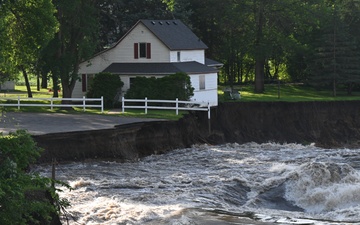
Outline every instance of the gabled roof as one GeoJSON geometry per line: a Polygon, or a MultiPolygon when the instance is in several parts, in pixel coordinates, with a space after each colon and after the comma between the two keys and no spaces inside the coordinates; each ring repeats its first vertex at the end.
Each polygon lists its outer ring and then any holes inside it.
{"type": "Polygon", "coordinates": [[[190,62],[185,62],[163,63],[113,63],[102,72],[109,72],[114,74],[125,75],[167,75],[182,72],[189,74],[217,73],[217,70],[215,69],[194,61],[190,62]]]}
{"type": "Polygon", "coordinates": [[[151,32],[171,50],[181,50],[202,49],[206,49],[208,48],[189,28],[179,20],[140,20],[139,22],[143,23],[151,32]]]}
{"type": "Polygon", "coordinates": [[[144,24],[153,34],[171,50],[204,50],[208,48],[205,43],[204,43],[184,24],[179,20],[139,20],[132,28],[115,43],[110,47],[99,52],[94,55],[89,59],[82,61],[85,62],[114,48],[139,24],[140,23],[144,24]]]}

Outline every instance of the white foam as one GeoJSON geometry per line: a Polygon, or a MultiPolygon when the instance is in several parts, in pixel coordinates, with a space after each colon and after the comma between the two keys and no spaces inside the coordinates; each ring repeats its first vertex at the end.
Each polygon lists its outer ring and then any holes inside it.
{"type": "MultiPolygon", "coordinates": [[[[297,218],[321,219],[342,221],[343,225],[347,221],[360,221],[360,185],[358,172],[346,163],[350,156],[358,157],[358,150],[342,149],[320,149],[312,145],[286,144],[269,143],[263,144],[249,143],[242,145],[235,143],[219,146],[201,145],[186,149],[175,150],[163,155],[154,155],[133,163],[100,162],[78,163],[59,165],[57,177],[69,183],[75,189],[71,191],[65,190],[60,195],[69,199],[72,205],[68,210],[77,218],[80,224],[154,224],[160,220],[181,224],[192,224],[192,218],[182,211],[191,208],[206,208],[214,210],[230,210],[236,212],[248,211],[265,215],[262,219],[275,223],[283,218],[288,218],[294,222],[305,223],[310,221],[301,221],[297,218]],[[261,194],[269,190],[283,191],[285,186],[285,198],[307,211],[305,212],[284,211],[266,207],[266,203],[259,208],[255,206],[261,194]]],[[[39,168],[40,172],[47,171],[51,175],[50,169],[39,168]]],[[[340,224],[328,222],[323,224],[340,224]]]]}
{"type": "Polygon", "coordinates": [[[322,213],[350,207],[359,206],[360,204],[360,177],[358,173],[348,165],[344,164],[320,163],[307,163],[307,164],[300,166],[296,174],[294,174],[291,180],[287,181],[286,186],[286,198],[307,211],[311,213],[322,213]]]}

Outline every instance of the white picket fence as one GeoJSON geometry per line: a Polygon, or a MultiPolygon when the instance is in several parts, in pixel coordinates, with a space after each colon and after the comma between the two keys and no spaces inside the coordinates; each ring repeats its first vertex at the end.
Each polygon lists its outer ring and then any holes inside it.
{"type": "Polygon", "coordinates": [[[147,114],[149,108],[150,109],[165,109],[174,110],[176,111],[176,115],[178,115],[179,111],[179,110],[194,111],[207,111],[208,113],[208,118],[210,121],[211,115],[210,105],[209,103],[190,101],[181,101],[176,98],[176,100],[150,100],[146,98],[144,99],[126,99],[122,96],[122,112],[124,113],[126,108],[127,109],[143,109],[145,110],[145,114],[147,114]],[[150,104],[152,103],[167,103],[174,104],[174,106],[155,106],[150,104]],[[137,102],[144,103],[144,105],[128,105],[124,104],[127,102],[131,102],[133,103],[137,102]],[[184,105],[183,107],[179,106],[179,104],[184,105]],[[206,107],[201,107],[201,106],[205,106],[206,107]]]}
{"type": "Polygon", "coordinates": [[[0,98],[0,105],[5,107],[7,106],[18,107],[19,110],[22,107],[50,107],[52,111],[54,107],[78,107],[82,108],[85,113],[86,108],[101,108],[101,112],[103,113],[104,109],[104,102],[103,97],[99,98],[86,98],[85,96],[82,98],[22,98],[19,96],[16,98],[0,98]],[[56,102],[63,101],[61,100],[70,101],[74,103],[75,104],[59,104],[56,102]],[[1,103],[2,102],[3,102],[4,101],[12,101],[17,103],[1,103]],[[86,104],[89,102],[101,102],[98,104],[86,104]],[[35,101],[39,101],[39,103],[31,103],[35,101]]]}

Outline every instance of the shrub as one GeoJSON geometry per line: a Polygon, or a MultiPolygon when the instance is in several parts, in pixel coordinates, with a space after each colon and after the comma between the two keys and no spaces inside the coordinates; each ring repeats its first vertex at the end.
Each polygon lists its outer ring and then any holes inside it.
{"type": "Polygon", "coordinates": [[[104,99],[104,107],[109,108],[113,108],[116,103],[117,102],[118,102],[121,95],[121,90],[124,84],[120,79],[118,75],[116,75],[109,73],[100,73],[96,75],[95,76],[89,90],[88,94],[87,92],[87,97],[92,98],[100,98],[102,95],[104,99]]]}
{"type": "Polygon", "coordinates": [[[146,97],[150,99],[173,100],[177,98],[180,100],[189,100],[193,95],[194,88],[191,85],[190,78],[187,74],[183,73],[178,73],[160,78],[154,78],[136,77],[133,82],[130,88],[124,97],[134,99],[138,98],[143,99],[146,97]]]}
{"type": "Polygon", "coordinates": [[[0,224],[49,224],[55,215],[59,215],[61,207],[67,205],[66,201],[59,200],[58,196],[55,192],[55,188],[51,185],[54,181],[48,178],[41,177],[37,174],[25,172],[30,164],[35,162],[40,155],[41,150],[37,146],[29,134],[23,130],[19,130],[6,136],[0,134],[0,224]]]}

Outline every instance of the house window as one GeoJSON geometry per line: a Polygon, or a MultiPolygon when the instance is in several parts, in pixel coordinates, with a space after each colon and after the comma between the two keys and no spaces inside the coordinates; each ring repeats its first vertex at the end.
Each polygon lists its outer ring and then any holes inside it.
{"type": "Polygon", "coordinates": [[[179,50],[177,53],[177,61],[180,62],[181,60],[181,52],[179,50]]]}
{"type": "Polygon", "coordinates": [[[147,54],[146,49],[146,43],[139,43],[139,54],[140,58],[146,58],[146,52],[147,54]]]}
{"type": "Polygon", "coordinates": [[[199,88],[200,90],[204,90],[205,88],[205,75],[200,75],[199,78],[199,88]]]}
{"type": "Polygon", "coordinates": [[[136,59],[141,58],[145,58],[150,59],[151,57],[151,43],[147,43],[144,42],[140,43],[134,43],[134,58],[136,59]]]}

